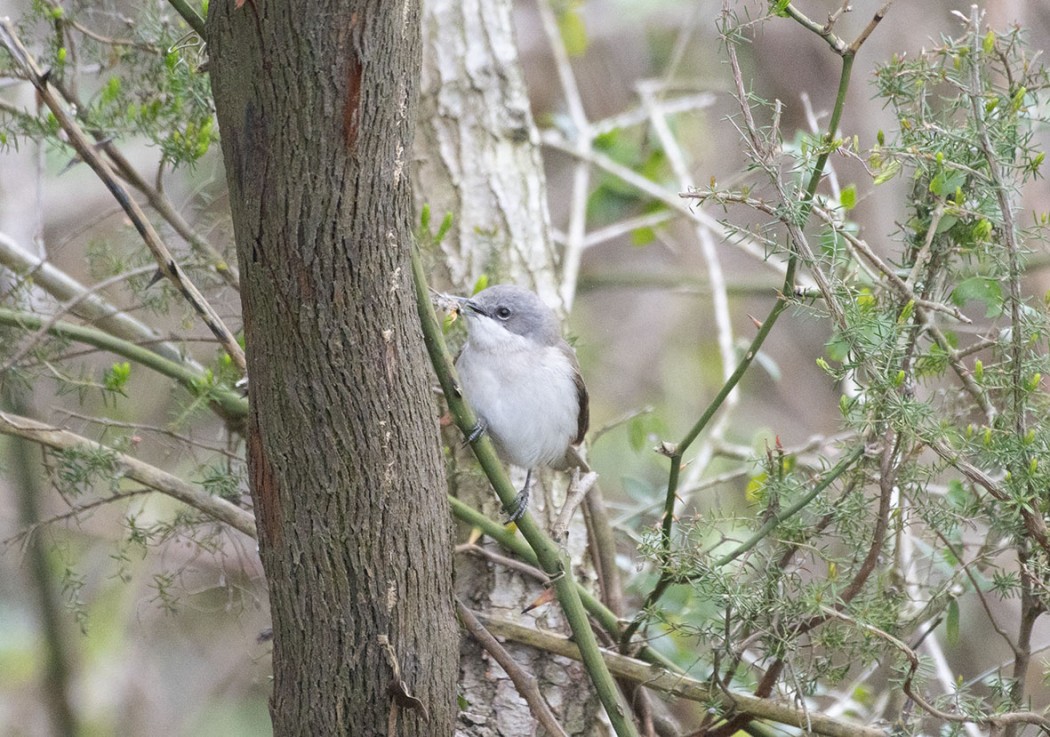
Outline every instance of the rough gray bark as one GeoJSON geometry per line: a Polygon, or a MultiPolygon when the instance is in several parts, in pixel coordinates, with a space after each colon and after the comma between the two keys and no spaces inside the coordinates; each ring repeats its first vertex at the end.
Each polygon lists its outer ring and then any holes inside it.
{"type": "Polygon", "coordinates": [[[249,469],[274,626],[274,680],[271,710],[275,735],[450,735],[454,719],[458,635],[452,607],[449,520],[435,414],[407,264],[412,209],[408,173],[419,66],[419,12],[417,2],[302,0],[295,3],[211,2],[209,22],[210,62],[239,256],[250,384],[249,469]]]}

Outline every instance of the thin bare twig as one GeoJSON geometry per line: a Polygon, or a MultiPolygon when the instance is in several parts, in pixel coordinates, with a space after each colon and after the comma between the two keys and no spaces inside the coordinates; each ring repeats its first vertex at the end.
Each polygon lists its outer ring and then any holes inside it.
{"type": "Polygon", "coordinates": [[[116,493],[81,504],[74,505],[66,512],[52,516],[46,519],[42,519],[28,527],[21,528],[15,535],[0,541],[0,545],[6,546],[18,541],[27,540],[40,529],[79,516],[88,511],[108,504],[133,498],[150,493],[155,493],[153,489],[145,488],[116,493]]]}
{"type": "Polygon", "coordinates": [[[837,609],[822,605],[821,609],[828,617],[838,619],[870,633],[889,643],[909,660],[909,669],[902,685],[904,692],[924,710],[934,717],[950,722],[962,724],[976,724],[990,727],[1001,728],[1013,724],[1032,724],[1040,726],[1044,731],[1050,731],[1050,720],[1033,712],[1013,712],[975,717],[944,711],[931,704],[915,691],[913,684],[920,662],[916,653],[903,642],[892,635],[869,624],[858,621],[837,609]]]}
{"type": "MultiPolygon", "coordinates": [[[[554,12],[548,0],[538,0],[537,6],[542,25],[551,49],[572,127],[572,140],[574,152],[584,153],[592,149],[592,135],[580,93],[554,12]]],[[[586,209],[589,196],[590,176],[590,167],[582,156],[574,164],[571,202],[566,242],[562,257],[562,269],[560,292],[564,308],[568,313],[574,303],[586,231],[586,209]]]]}
{"type": "Polygon", "coordinates": [[[165,340],[151,328],[105,300],[50,262],[42,260],[0,232],[0,263],[20,275],[32,275],[34,286],[39,286],[57,300],[73,302],[73,314],[116,337],[135,343],[148,343],[152,351],[169,360],[186,364],[195,371],[203,372],[204,368],[178,348],[175,344],[165,340]]]}
{"type": "Polygon", "coordinates": [[[549,734],[564,737],[568,736],[547,704],[539,690],[536,678],[516,663],[510,654],[476,617],[474,613],[457,598],[456,604],[460,619],[464,627],[506,672],[522,697],[528,704],[533,715],[549,734]]]}
{"type": "Polygon", "coordinates": [[[562,541],[566,539],[572,516],[576,510],[583,502],[586,496],[598,480],[598,474],[592,471],[580,475],[580,468],[575,468],[570,476],[571,480],[565,501],[558,513],[557,518],[551,528],[550,534],[553,539],[562,541]]]}
{"type": "Polygon", "coordinates": [[[491,562],[519,572],[545,584],[549,581],[549,577],[539,569],[527,563],[500,554],[479,545],[467,543],[455,546],[455,552],[475,555],[486,559],[491,562]]]}
{"type": "Polygon", "coordinates": [[[113,276],[98,283],[80,293],[58,307],[40,326],[33,334],[29,336],[7,361],[0,368],[0,374],[4,374],[28,353],[42,340],[65,315],[75,311],[77,305],[113,285],[119,283],[137,275],[141,275],[152,271],[154,267],[139,267],[113,276]]]}

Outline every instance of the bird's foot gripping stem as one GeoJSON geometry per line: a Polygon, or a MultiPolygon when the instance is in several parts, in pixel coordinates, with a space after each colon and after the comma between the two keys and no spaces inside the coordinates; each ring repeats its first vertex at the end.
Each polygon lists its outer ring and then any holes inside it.
{"type": "Polygon", "coordinates": [[[466,443],[469,444],[474,442],[480,438],[486,431],[486,424],[479,418],[474,426],[466,437],[466,443]]]}
{"type": "Polygon", "coordinates": [[[515,498],[512,506],[506,509],[509,515],[508,523],[514,522],[515,523],[524,515],[527,510],[530,496],[531,468],[527,473],[524,486],[515,498]]]}

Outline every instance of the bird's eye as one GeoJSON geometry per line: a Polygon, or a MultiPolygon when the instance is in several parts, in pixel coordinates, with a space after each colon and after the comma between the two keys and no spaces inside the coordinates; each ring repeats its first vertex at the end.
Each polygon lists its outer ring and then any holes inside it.
{"type": "Polygon", "coordinates": [[[505,306],[500,306],[495,312],[496,316],[501,320],[505,320],[509,318],[511,314],[511,310],[505,306]]]}

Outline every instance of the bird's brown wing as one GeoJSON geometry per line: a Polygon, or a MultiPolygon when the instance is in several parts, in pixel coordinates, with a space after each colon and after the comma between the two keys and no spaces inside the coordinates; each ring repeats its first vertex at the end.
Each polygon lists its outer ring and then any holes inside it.
{"type": "Polygon", "coordinates": [[[579,409],[577,429],[577,433],[573,441],[574,446],[582,442],[589,427],[589,395],[581,374],[577,357],[575,352],[567,342],[562,341],[559,347],[570,360],[573,368],[573,380],[577,393],[579,409]]]}

